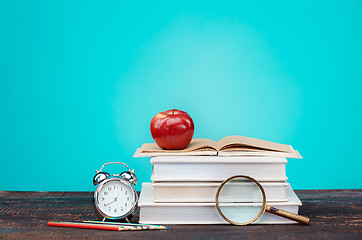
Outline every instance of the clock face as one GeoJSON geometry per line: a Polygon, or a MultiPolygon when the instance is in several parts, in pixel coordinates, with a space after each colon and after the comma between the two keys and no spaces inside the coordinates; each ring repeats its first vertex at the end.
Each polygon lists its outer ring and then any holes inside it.
{"type": "Polygon", "coordinates": [[[99,210],[106,216],[112,218],[118,218],[123,216],[127,214],[132,208],[135,202],[133,189],[128,185],[124,183],[118,179],[112,179],[112,180],[105,182],[101,187],[96,197],[97,197],[96,202],[99,210]]]}

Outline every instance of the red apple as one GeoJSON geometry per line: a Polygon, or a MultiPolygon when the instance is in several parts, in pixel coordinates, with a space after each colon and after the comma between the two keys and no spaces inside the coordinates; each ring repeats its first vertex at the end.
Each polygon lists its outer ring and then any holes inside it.
{"type": "Polygon", "coordinates": [[[191,141],[193,136],[194,130],[194,124],[190,116],[185,112],[180,110],[172,109],[156,114],[153,118],[151,122],[151,133],[153,138],[156,143],[160,148],[173,150],[186,148],[191,141]]]}

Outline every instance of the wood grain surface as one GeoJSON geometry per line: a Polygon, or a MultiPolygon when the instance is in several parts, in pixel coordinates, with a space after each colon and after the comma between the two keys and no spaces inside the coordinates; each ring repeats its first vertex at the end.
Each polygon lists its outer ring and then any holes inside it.
{"type": "MultiPolygon", "coordinates": [[[[167,225],[167,230],[117,232],[97,230],[48,227],[47,221],[72,221],[97,220],[91,205],[92,193],[86,192],[0,192],[0,238],[7,239],[134,239],[266,239],[362,239],[362,190],[300,190],[296,192],[304,204],[300,209],[300,214],[311,217],[311,224],[307,226],[299,225],[256,225],[242,226],[220,225],[167,225]]],[[[138,212],[133,220],[138,222],[138,212]]]]}

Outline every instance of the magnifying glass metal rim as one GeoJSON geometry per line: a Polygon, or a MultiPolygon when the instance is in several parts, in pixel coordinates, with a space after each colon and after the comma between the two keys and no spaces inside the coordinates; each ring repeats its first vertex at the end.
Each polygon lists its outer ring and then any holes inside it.
{"type": "Polygon", "coordinates": [[[249,176],[243,175],[235,175],[223,181],[219,187],[218,187],[215,200],[217,210],[222,218],[226,221],[232,224],[237,225],[246,225],[250,224],[254,222],[265,212],[267,205],[266,199],[266,195],[264,190],[260,183],[253,178],[249,176]],[[258,186],[262,193],[263,199],[263,203],[260,211],[257,216],[250,220],[249,221],[240,223],[232,221],[225,216],[220,209],[219,202],[219,195],[220,191],[225,184],[229,182],[233,179],[235,179],[236,178],[246,178],[254,182],[258,186]]]}

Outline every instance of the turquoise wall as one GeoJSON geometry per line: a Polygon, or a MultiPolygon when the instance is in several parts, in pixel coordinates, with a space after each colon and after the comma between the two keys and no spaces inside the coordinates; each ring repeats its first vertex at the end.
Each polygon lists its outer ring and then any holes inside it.
{"type": "Polygon", "coordinates": [[[259,1],[245,2],[174,1],[4,1],[0,5],[0,154],[2,173],[1,190],[30,190],[53,191],[94,190],[91,181],[95,170],[108,161],[123,161],[135,168],[141,182],[150,180],[151,166],[148,159],[132,159],[133,152],[145,142],[152,142],[149,125],[154,114],[167,109],[177,108],[187,111],[195,121],[195,136],[214,139],[233,134],[249,136],[291,145],[300,151],[304,159],[290,159],[286,169],[289,181],[295,189],[362,188],[361,168],[362,100],[362,1],[259,1]]]}

